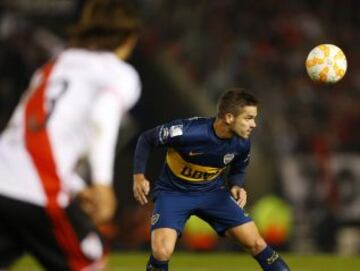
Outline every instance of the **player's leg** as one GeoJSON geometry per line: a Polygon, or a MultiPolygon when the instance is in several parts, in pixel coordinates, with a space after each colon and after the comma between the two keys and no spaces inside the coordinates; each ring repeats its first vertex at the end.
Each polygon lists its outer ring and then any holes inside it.
{"type": "MultiPolygon", "coordinates": [[[[78,200],[73,200],[67,208],[59,211],[61,215],[56,215],[50,218],[50,222],[53,228],[56,226],[57,230],[52,230],[52,235],[56,243],[54,249],[59,248],[63,256],[62,261],[66,263],[70,268],[70,270],[102,270],[105,266],[107,254],[102,238],[96,227],[89,218],[83,211],[78,200]]],[[[50,243],[45,243],[50,246],[50,243]]],[[[52,263],[47,263],[51,265],[52,263]]]]}
{"type": "Polygon", "coordinates": [[[93,270],[100,270],[103,260],[104,250],[98,234],[95,228],[86,216],[75,202],[65,209],[58,209],[57,207],[51,210],[45,210],[44,208],[15,200],[9,199],[6,206],[9,211],[7,214],[7,219],[12,221],[12,229],[16,232],[17,236],[21,241],[26,251],[33,255],[46,270],[61,271],[69,270],[73,271],[82,270],[86,268],[93,270]],[[52,218],[48,213],[52,211],[52,218]]]}
{"type": "Polygon", "coordinates": [[[197,215],[206,221],[216,230],[219,235],[231,237],[243,246],[259,263],[264,271],[288,271],[289,269],[277,253],[267,246],[265,242],[259,233],[256,226],[250,217],[240,208],[227,190],[226,189],[205,193],[202,197],[202,201],[200,211],[197,212],[197,215]]]}
{"type": "Polygon", "coordinates": [[[23,255],[24,251],[24,250],[19,243],[19,242],[20,241],[15,238],[8,232],[3,231],[3,226],[2,228],[0,224],[0,270],[7,268],[23,255]]]}
{"type": "Polygon", "coordinates": [[[22,256],[25,251],[21,240],[14,230],[8,218],[7,211],[5,213],[2,207],[4,207],[4,201],[8,200],[0,195],[0,215],[1,219],[0,226],[0,270],[7,268],[18,259],[22,256]]]}
{"type": "Polygon", "coordinates": [[[176,230],[169,228],[156,228],[151,233],[151,247],[152,253],[147,264],[147,271],[168,271],[168,263],[174,251],[175,246],[177,239],[178,234],[176,230]]]}
{"type": "Polygon", "coordinates": [[[147,271],[168,271],[168,263],[173,253],[178,236],[180,235],[186,221],[197,204],[192,197],[182,193],[168,193],[164,191],[159,193],[159,194],[156,198],[151,223],[151,243],[152,253],[147,264],[147,271]]]}
{"type": "Polygon", "coordinates": [[[263,270],[268,271],[289,271],[290,269],[278,253],[268,246],[264,240],[259,233],[258,229],[254,222],[250,222],[228,229],[224,234],[234,240],[244,247],[259,263],[263,270]]]}

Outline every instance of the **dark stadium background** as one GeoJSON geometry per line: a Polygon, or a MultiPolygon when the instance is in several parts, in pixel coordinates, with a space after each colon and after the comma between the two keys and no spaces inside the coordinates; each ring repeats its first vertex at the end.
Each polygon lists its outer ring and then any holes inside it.
{"type": "MultiPolygon", "coordinates": [[[[331,252],[346,255],[359,255],[360,251],[360,68],[360,2],[355,0],[282,1],[278,0],[253,1],[217,0],[142,0],[136,1],[143,18],[143,27],[139,45],[130,61],[139,71],[143,84],[143,95],[121,128],[116,161],[115,188],[120,204],[114,224],[104,227],[104,232],[111,238],[114,250],[148,250],[148,230],[151,207],[140,208],[132,198],[132,157],[137,137],[141,131],[170,120],[198,115],[211,116],[215,111],[215,102],[223,90],[235,86],[248,88],[259,96],[261,103],[258,127],[253,137],[252,163],[248,171],[247,186],[249,198],[248,211],[270,214],[264,226],[268,241],[281,249],[293,252],[331,252]],[[348,71],[343,80],[335,85],[320,86],[310,81],[304,69],[304,62],[308,52],[315,46],[322,43],[333,43],[342,48],[348,58],[348,71]],[[264,210],[260,202],[267,203],[264,210]]],[[[31,73],[51,55],[62,48],[64,39],[71,24],[76,20],[83,1],[61,0],[3,0],[0,4],[0,128],[4,127],[17,101],[25,89],[31,73]]],[[[179,243],[179,250],[239,250],[230,243],[208,236],[207,243],[199,243],[190,231],[179,243]]],[[[162,165],[163,153],[157,150],[149,163],[148,174],[154,180],[162,165]]]]}

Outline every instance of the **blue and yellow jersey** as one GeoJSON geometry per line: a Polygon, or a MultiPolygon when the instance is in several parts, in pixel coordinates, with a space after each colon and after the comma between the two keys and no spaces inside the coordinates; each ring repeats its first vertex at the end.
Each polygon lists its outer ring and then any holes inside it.
{"type": "Polygon", "coordinates": [[[221,139],[215,134],[213,126],[214,118],[197,118],[175,120],[171,122],[154,128],[143,133],[139,138],[135,152],[134,169],[134,173],[145,173],[146,164],[151,148],[165,146],[167,149],[165,164],[159,179],[155,184],[155,190],[196,191],[210,191],[218,189],[224,185],[223,171],[230,166],[229,175],[229,181],[234,184],[242,185],[243,182],[245,169],[249,162],[250,140],[235,136],[229,139],[221,139]]]}

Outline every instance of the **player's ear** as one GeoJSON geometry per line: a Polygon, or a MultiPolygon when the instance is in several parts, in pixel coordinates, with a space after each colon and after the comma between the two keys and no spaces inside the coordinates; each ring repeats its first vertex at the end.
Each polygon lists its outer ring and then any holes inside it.
{"type": "Polygon", "coordinates": [[[225,123],[227,124],[231,124],[234,120],[234,115],[231,113],[227,113],[224,115],[225,123]]]}

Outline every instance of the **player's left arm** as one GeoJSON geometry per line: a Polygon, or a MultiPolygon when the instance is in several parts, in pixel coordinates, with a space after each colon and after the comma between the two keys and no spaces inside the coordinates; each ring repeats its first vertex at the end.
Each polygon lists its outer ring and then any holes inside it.
{"type": "Polygon", "coordinates": [[[102,82],[99,82],[98,91],[94,101],[92,109],[89,115],[90,123],[90,141],[89,158],[92,180],[92,185],[83,190],[79,195],[82,200],[83,207],[97,225],[107,222],[112,219],[115,212],[117,203],[113,189],[113,172],[115,157],[115,151],[119,128],[121,124],[122,119],[128,110],[136,103],[139,98],[141,89],[141,84],[138,75],[135,70],[129,68],[117,73],[109,73],[109,78],[104,78],[102,82]]]}
{"type": "Polygon", "coordinates": [[[242,208],[246,205],[247,199],[247,192],[243,187],[245,180],[245,175],[246,169],[249,163],[250,157],[250,142],[248,142],[242,149],[241,155],[236,157],[231,164],[228,178],[230,187],[230,192],[240,207],[242,208]]]}
{"type": "Polygon", "coordinates": [[[112,186],[112,182],[113,174],[112,169],[114,161],[114,156],[117,134],[121,120],[122,113],[118,101],[114,98],[112,93],[109,92],[98,95],[96,103],[94,103],[91,114],[90,147],[88,155],[92,179],[91,185],[84,188],[79,194],[82,208],[91,218],[95,224],[101,224],[107,222],[112,218],[116,208],[116,201],[112,186]]]}

